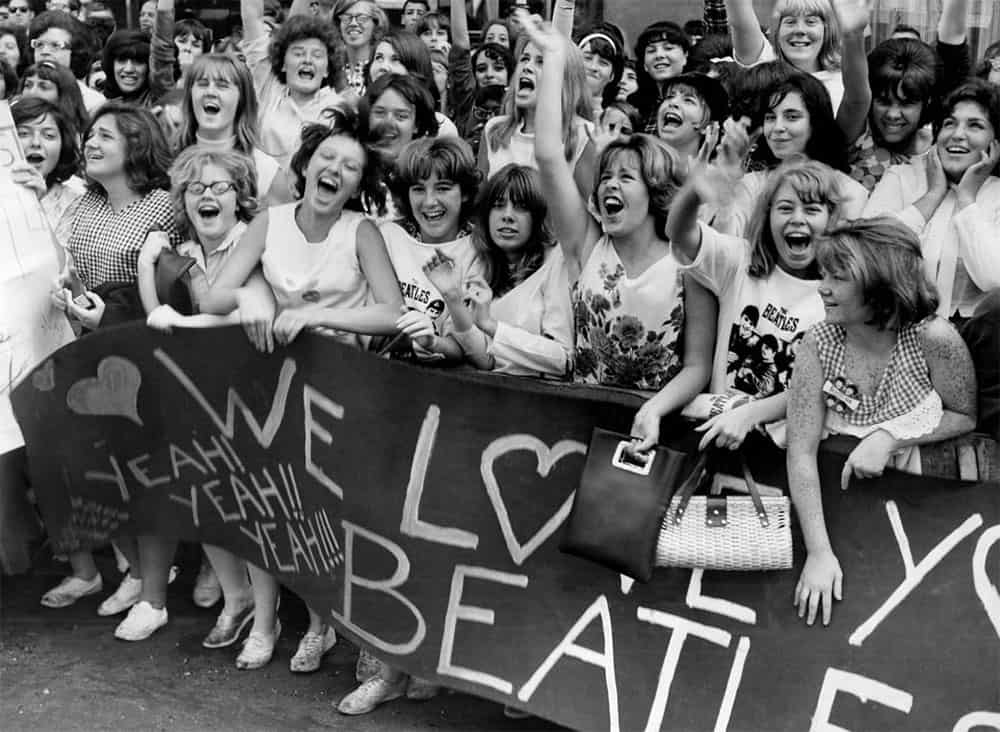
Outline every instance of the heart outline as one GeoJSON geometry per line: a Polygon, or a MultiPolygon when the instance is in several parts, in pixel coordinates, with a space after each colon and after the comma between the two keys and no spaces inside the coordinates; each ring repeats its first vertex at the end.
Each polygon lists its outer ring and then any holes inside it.
{"type": "Polygon", "coordinates": [[[123,357],[114,355],[106,357],[99,362],[96,377],[85,377],[75,382],[66,393],[66,406],[74,413],[85,416],[119,416],[130,420],[142,427],[144,423],[138,414],[137,406],[138,394],[142,382],[141,371],[132,361],[123,357]]]}
{"type": "Polygon", "coordinates": [[[499,457],[514,451],[529,451],[535,454],[537,461],[537,473],[543,478],[547,478],[551,470],[562,458],[572,454],[586,455],[588,446],[576,440],[561,440],[551,447],[533,435],[520,433],[504,436],[493,440],[482,453],[480,471],[486,491],[498,520],[502,535],[514,563],[519,566],[545,542],[568,517],[575,497],[575,488],[560,507],[525,544],[521,544],[516,537],[493,470],[493,464],[499,457]]]}

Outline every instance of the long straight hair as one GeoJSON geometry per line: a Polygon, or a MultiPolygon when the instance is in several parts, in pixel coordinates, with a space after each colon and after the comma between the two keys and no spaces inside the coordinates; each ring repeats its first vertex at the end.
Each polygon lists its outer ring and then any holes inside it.
{"type": "MultiPolygon", "coordinates": [[[[565,160],[572,161],[582,131],[576,123],[577,117],[588,121],[592,120],[592,110],[586,86],[586,74],[582,53],[568,38],[561,38],[566,45],[567,55],[562,87],[562,128],[565,160]]],[[[523,120],[520,110],[516,107],[516,81],[512,79],[510,83],[502,105],[502,113],[497,124],[491,128],[488,140],[491,149],[509,145],[514,132],[519,128],[523,120]]],[[[530,41],[526,34],[521,34],[517,41],[514,59],[516,71],[519,60],[530,41]]]]}
{"type": "Polygon", "coordinates": [[[224,54],[202,54],[196,58],[184,82],[182,106],[182,120],[177,135],[176,148],[180,150],[197,143],[198,122],[194,112],[192,92],[196,83],[203,78],[222,80],[235,85],[239,93],[239,97],[233,123],[233,132],[236,138],[234,149],[246,155],[252,155],[258,144],[258,101],[251,75],[246,65],[224,54]]]}

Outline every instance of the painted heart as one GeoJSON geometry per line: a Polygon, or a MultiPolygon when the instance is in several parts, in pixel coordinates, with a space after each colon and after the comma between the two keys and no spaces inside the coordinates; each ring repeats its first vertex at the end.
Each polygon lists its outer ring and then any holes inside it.
{"type": "Polygon", "coordinates": [[[537,472],[543,478],[547,477],[554,465],[567,455],[576,454],[586,455],[587,445],[575,440],[561,440],[551,448],[536,437],[526,434],[513,434],[495,440],[483,451],[481,463],[481,475],[489,498],[496,514],[503,537],[513,561],[519,566],[545,541],[550,537],[567,518],[572,507],[575,491],[570,494],[552,517],[525,543],[521,544],[516,536],[493,469],[496,460],[507,453],[524,450],[534,452],[537,458],[537,472]]]}
{"type": "Polygon", "coordinates": [[[55,387],[54,364],[50,358],[40,367],[35,372],[32,376],[32,383],[36,390],[43,392],[51,391],[55,387]]]}
{"type": "Polygon", "coordinates": [[[98,366],[96,378],[84,378],[73,384],[68,391],[66,399],[68,408],[77,414],[95,416],[121,416],[143,426],[137,410],[138,393],[141,383],[141,374],[137,366],[130,360],[117,356],[110,356],[101,360],[98,366]]]}

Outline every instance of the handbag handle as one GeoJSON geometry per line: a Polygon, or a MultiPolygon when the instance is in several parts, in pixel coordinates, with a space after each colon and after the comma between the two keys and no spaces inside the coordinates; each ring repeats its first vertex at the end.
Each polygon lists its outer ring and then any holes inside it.
{"type": "MultiPolygon", "coordinates": [[[[672,516],[671,520],[674,525],[679,525],[689,502],[699,484],[706,467],[707,459],[707,452],[702,452],[692,472],[677,492],[678,501],[672,516]]],[[[769,518],[760,495],[757,484],[750,471],[744,455],[740,455],[742,476],[747,485],[749,494],[759,521],[762,527],[767,528],[769,524],[769,518]]]]}
{"type": "Polygon", "coordinates": [[[620,440],[614,452],[611,461],[613,467],[643,476],[649,475],[657,453],[655,449],[644,453],[638,452],[632,448],[632,442],[628,440],[620,440]]]}

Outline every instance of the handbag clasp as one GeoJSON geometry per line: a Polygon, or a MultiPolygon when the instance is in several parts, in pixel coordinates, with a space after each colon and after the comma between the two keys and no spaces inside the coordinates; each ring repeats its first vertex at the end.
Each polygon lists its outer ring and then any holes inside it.
{"type": "Polygon", "coordinates": [[[631,449],[631,442],[623,440],[618,443],[611,462],[614,467],[643,476],[649,476],[656,454],[654,450],[644,454],[631,449]]]}

